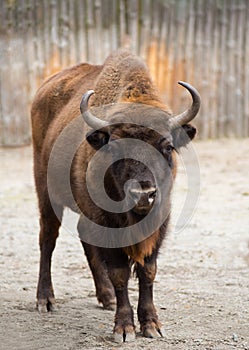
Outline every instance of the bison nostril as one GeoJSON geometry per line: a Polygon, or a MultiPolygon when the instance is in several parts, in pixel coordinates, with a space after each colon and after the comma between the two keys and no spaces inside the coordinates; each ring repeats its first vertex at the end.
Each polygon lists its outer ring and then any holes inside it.
{"type": "Polygon", "coordinates": [[[157,193],[157,190],[155,190],[148,193],[148,201],[151,206],[154,201],[157,193]]]}
{"type": "Polygon", "coordinates": [[[156,189],[148,193],[148,198],[151,199],[155,199],[157,192],[157,190],[156,189]]]}

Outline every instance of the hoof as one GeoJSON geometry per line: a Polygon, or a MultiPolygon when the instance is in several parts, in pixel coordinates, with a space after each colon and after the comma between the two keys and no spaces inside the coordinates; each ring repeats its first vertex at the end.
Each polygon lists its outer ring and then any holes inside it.
{"type": "Polygon", "coordinates": [[[144,337],[151,338],[155,338],[162,337],[164,336],[164,332],[157,324],[154,323],[144,326],[142,332],[144,337]]]}
{"type": "Polygon", "coordinates": [[[56,310],[55,303],[55,299],[53,298],[48,298],[46,299],[39,299],[37,302],[37,308],[39,312],[39,313],[43,314],[48,312],[52,312],[56,310]]]}
{"type": "Polygon", "coordinates": [[[124,339],[123,334],[118,333],[114,333],[114,342],[117,343],[123,343],[124,339]]]}
{"type": "Polygon", "coordinates": [[[122,328],[120,327],[114,331],[114,342],[119,343],[127,342],[131,342],[135,340],[135,330],[133,326],[127,326],[122,328]]]}
{"type": "Polygon", "coordinates": [[[133,333],[126,333],[125,336],[125,340],[123,341],[127,342],[131,342],[135,341],[136,336],[135,338],[135,332],[131,332],[133,333]]]}
{"type": "Polygon", "coordinates": [[[114,299],[109,302],[107,303],[102,303],[103,305],[103,309],[113,311],[117,310],[116,309],[116,300],[114,299]]]}

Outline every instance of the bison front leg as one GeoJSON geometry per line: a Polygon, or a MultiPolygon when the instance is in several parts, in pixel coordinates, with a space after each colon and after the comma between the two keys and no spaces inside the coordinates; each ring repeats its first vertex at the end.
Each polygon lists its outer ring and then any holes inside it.
{"type": "MultiPolygon", "coordinates": [[[[43,313],[54,309],[55,300],[51,277],[51,261],[53,250],[54,250],[61,222],[57,217],[54,212],[48,198],[48,200],[43,202],[43,205],[40,206],[41,213],[40,220],[40,234],[39,238],[40,248],[40,265],[39,278],[37,290],[37,305],[39,312],[43,313]]],[[[62,208],[58,208],[58,212],[62,217],[62,208]]]]}
{"type": "Polygon", "coordinates": [[[139,291],[138,314],[138,318],[141,327],[141,331],[145,337],[153,338],[155,337],[162,336],[161,325],[157,315],[155,307],[153,303],[153,283],[155,278],[156,272],[156,260],[153,256],[151,257],[145,258],[144,266],[137,264],[136,269],[137,275],[139,279],[139,291]]]}
{"type": "Polygon", "coordinates": [[[114,338],[115,342],[124,342],[131,341],[135,339],[135,328],[133,315],[133,311],[129,301],[128,292],[128,282],[130,275],[130,268],[128,260],[128,257],[124,254],[122,250],[116,249],[108,249],[108,253],[106,255],[106,260],[110,279],[112,282],[114,287],[117,303],[115,318],[114,333],[114,338]]]}

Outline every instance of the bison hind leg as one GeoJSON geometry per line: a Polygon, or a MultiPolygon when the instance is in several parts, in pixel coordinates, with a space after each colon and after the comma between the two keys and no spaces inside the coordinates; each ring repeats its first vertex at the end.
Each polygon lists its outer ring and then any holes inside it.
{"type": "Polygon", "coordinates": [[[104,309],[114,311],[116,307],[116,299],[113,285],[109,277],[106,265],[101,255],[101,252],[99,248],[86,243],[82,241],[82,243],[88,262],[90,268],[92,273],[95,285],[96,291],[96,296],[99,303],[102,303],[104,309]]]}
{"type": "Polygon", "coordinates": [[[55,247],[57,238],[59,234],[59,228],[61,224],[63,209],[62,207],[55,205],[52,206],[49,199],[47,194],[45,192],[44,195],[40,200],[40,234],[39,238],[40,248],[40,268],[38,284],[37,289],[37,308],[39,312],[43,313],[55,310],[55,300],[52,281],[51,274],[51,262],[53,251],[55,247]],[[54,209],[57,211],[55,215],[54,209]]]}

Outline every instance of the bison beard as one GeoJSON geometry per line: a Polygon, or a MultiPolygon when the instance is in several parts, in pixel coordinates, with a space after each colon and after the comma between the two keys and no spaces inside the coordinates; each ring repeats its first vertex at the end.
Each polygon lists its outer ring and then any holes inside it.
{"type": "MultiPolygon", "coordinates": [[[[162,101],[145,65],[139,58],[126,51],[118,51],[109,56],[103,65],[80,64],[65,70],[49,78],[39,89],[33,102],[31,111],[34,160],[34,173],[40,213],[40,270],[37,291],[37,305],[40,312],[53,311],[55,301],[51,277],[51,259],[65,207],[81,213],[78,225],[78,230],[95,283],[97,300],[107,309],[113,309],[116,303],[114,333],[115,341],[129,341],[135,339],[135,328],[132,308],[129,301],[127,287],[133,263],[139,283],[138,317],[143,335],[147,337],[162,336],[161,326],[153,302],[153,283],[157,268],[156,262],[159,250],[167,231],[170,209],[170,194],[176,172],[176,151],[195,137],[196,129],[188,123],[197,115],[200,105],[199,93],[187,83],[179,83],[190,92],[193,101],[191,107],[180,115],[173,117],[167,107],[162,101]],[[135,146],[130,157],[113,163],[106,173],[104,182],[107,194],[115,201],[122,201],[125,196],[123,189],[128,179],[137,180],[128,186],[127,191],[130,201],[134,201],[134,205],[125,213],[111,213],[96,205],[88,193],[86,179],[89,163],[96,152],[103,152],[103,163],[112,155],[112,150],[120,139],[140,140],[151,146],[159,153],[162,160],[152,163],[152,168],[157,170],[159,176],[157,180],[143,163],[135,161],[136,155],[144,152],[135,146]],[[144,236],[144,232],[136,232],[139,237],[135,244],[117,245],[113,247],[93,244],[82,238],[103,234],[106,228],[120,228],[139,223],[150,211],[154,211],[154,219],[159,222],[163,218],[161,224],[148,235],[144,236]],[[53,163],[52,171],[48,172],[48,167],[57,141],[66,129],[70,127],[75,122],[79,127],[72,129],[72,137],[67,139],[59,148],[53,163]],[[68,164],[70,149],[77,135],[82,142],[75,152],[72,163],[68,164]],[[73,196],[70,196],[63,177],[70,168],[70,185],[73,196]],[[101,232],[93,232],[95,226],[87,225],[85,218],[103,228],[101,232]],[[79,120],[79,109],[82,113],[79,120]],[[92,94],[91,105],[89,101],[92,94]]],[[[93,186],[97,186],[92,175],[93,186]]]]}

